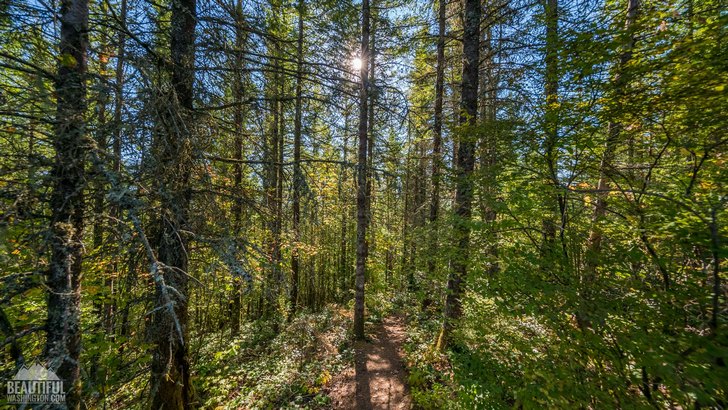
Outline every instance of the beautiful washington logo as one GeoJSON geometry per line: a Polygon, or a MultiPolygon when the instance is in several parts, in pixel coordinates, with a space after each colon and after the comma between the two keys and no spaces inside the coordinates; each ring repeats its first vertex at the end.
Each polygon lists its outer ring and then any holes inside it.
{"type": "Polygon", "coordinates": [[[65,403],[65,394],[63,382],[53,371],[36,362],[31,367],[22,366],[11,380],[7,381],[6,391],[8,404],[48,404],[65,403]]]}

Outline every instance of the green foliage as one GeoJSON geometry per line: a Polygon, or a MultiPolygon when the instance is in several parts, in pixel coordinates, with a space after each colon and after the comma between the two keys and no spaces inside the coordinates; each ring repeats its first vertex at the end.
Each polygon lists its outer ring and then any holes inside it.
{"type": "MultiPolygon", "coordinates": [[[[379,324],[388,315],[402,313],[409,319],[405,355],[413,404],[422,409],[589,408],[725,408],[728,395],[727,222],[728,17],[723,0],[643,1],[633,23],[625,25],[627,0],[559,2],[557,64],[558,94],[544,99],[545,61],[544,2],[484,2],[478,123],[459,129],[462,27],[454,2],[448,10],[439,218],[431,222],[435,40],[431,1],[381,0],[372,7],[377,66],[372,91],[372,198],[366,290],[367,325],[379,324]],[[452,262],[467,263],[462,312],[449,352],[434,351],[452,262]],[[457,218],[452,212],[457,142],[467,138],[476,143],[472,218],[457,218]],[[454,228],[462,225],[471,231],[467,260],[460,260],[454,228]]],[[[294,118],[297,18],[293,2],[241,2],[241,17],[231,3],[208,3],[198,11],[194,128],[194,158],[189,165],[189,244],[188,346],[195,408],[327,408],[326,386],[354,357],[345,310],[351,310],[356,232],[354,215],[357,80],[350,67],[360,32],[357,4],[345,1],[306,1],[302,117],[302,188],[300,241],[291,229],[291,127],[294,118]],[[298,314],[288,319],[292,252],[300,251],[298,314]]],[[[160,134],[178,126],[170,86],[170,4],[130,1],[123,25],[120,1],[90,3],[88,98],[84,139],[104,168],[87,162],[81,296],[83,402],[90,408],[145,408],[149,393],[150,339],[157,283],[148,266],[159,253],[160,197],[160,134]],[[118,43],[125,36],[125,62],[118,43]]],[[[43,358],[48,294],[44,282],[50,254],[50,171],[56,158],[54,72],[79,64],[68,54],[59,54],[57,11],[38,6],[36,0],[0,1],[0,342],[0,382],[14,374],[17,348],[27,360],[43,358]]]]}
{"type": "Polygon", "coordinates": [[[451,382],[451,374],[446,356],[434,350],[434,339],[439,329],[438,321],[426,319],[420,322],[412,321],[407,329],[407,340],[404,346],[405,359],[408,375],[407,381],[410,388],[414,408],[423,409],[447,409],[454,395],[454,387],[451,382]]]}
{"type": "MultiPolygon", "coordinates": [[[[198,365],[195,370],[194,385],[200,394],[199,403],[203,408],[230,409],[242,408],[257,409],[274,409],[325,408],[329,399],[321,390],[345,364],[345,358],[349,356],[348,352],[337,349],[347,337],[348,322],[339,309],[326,309],[319,313],[301,315],[276,334],[270,332],[272,323],[258,322],[248,323],[242,331],[242,336],[231,340],[227,338],[200,345],[198,365]],[[268,333],[268,337],[265,341],[259,337],[259,333],[268,333]]],[[[209,340],[216,340],[216,335],[209,335],[209,340]]]]}

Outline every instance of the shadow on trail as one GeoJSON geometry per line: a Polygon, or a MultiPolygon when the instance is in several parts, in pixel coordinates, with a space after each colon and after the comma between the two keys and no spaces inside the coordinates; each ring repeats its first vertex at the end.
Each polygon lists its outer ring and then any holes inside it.
{"type": "Polygon", "coordinates": [[[367,369],[367,357],[364,351],[358,345],[355,354],[355,369],[356,391],[356,407],[360,409],[372,409],[370,384],[370,378],[367,369]]]}
{"type": "Polygon", "coordinates": [[[349,369],[341,374],[330,395],[332,399],[332,409],[359,409],[366,410],[411,409],[411,402],[409,396],[409,390],[406,384],[406,374],[400,353],[400,347],[405,338],[404,327],[401,317],[391,317],[384,319],[382,324],[378,326],[371,342],[357,342],[354,347],[355,351],[355,361],[353,369],[349,369]]]}

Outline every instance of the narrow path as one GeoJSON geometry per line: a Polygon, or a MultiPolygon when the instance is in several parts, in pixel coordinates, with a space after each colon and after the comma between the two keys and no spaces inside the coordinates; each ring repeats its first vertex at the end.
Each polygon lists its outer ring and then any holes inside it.
{"type": "Polygon", "coordinates": [[[371,342],[358,342],[354,345],[355,351],[355,365],[347,369],[335,377],[329,394],[331,401],[331,409],[355,409],[359,410],[398,409],[411,409],[411,403],[408,387],[406,383],[406,372],[402,363],[401,346],[405,339],[405,329],[402,318],[398,316],[392,316],[384,319],[382,324],[377,326],[375,333],[371,342]]]}

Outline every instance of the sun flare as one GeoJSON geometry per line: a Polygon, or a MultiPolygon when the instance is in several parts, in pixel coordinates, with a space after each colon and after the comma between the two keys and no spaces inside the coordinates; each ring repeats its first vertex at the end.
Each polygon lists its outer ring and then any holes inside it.
{"type": "Polygon", "coordinates": [[[360,71],[362,67],[362,62],[361,58],[357,57],[355,57],[352,61],[352,68],[356,71],[360,71]]]}

